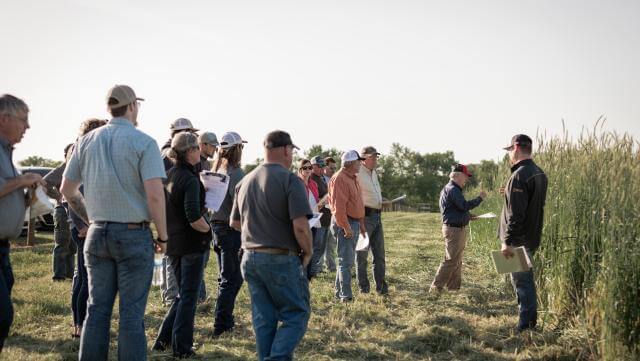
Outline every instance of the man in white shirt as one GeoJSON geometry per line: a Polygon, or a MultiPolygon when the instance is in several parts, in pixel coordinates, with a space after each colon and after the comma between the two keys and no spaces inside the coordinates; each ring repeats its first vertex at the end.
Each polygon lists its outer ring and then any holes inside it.
{"type": "MultiPolygon", "coordinates": [[[[370,249],[373,256],[373,274],[377,292],[384,295],[388,293],[388,286],[385,280],[385,260],[384,237],[381,219],[381,214],[383,202],[381,191],[376,170],[379,153],[373,146],[368,146],[363,148],[360,154],[364,158],[359,173],[358,178],[362,191],[362,196],[365,208],[365,225],[369,239],[370,249]]],[[[357,265],[357,276],[360,290],[363,294],[371,291],[367,274],[368,260],[368,255],[369,249],[361,251],[357,251],[356,257],[357,265]]]]}

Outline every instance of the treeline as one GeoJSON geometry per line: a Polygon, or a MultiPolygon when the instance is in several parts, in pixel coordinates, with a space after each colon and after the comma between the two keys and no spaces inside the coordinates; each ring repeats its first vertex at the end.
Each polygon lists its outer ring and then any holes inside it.
{"type": "MultiPolygon", "coordinates": [[[[452,151],[428,153],[420,153],[398,143],[393,143],[390,152],[380,156],[378,170],[383,196],[389,200],[405,194],[407,195],[406,204],[435,211],[437,210],[440,190],[448,181],[448,176],[452,165],[458,162],[452,151]]],[[[477,164],[471,164],[470,168],[474,175],[471,181],[471,187],[480,184],[487,189],[495,189],[499,164],[494,161],[484,160],[477,164]]],[[[321,145],[312,145],[311,147],[297,154],[292,167],[296,165],[296,160],[303,158],[309,159],[317,155],[334,158],[340,167],[341,151],[333,147],[325,148],[321,145]]],[[[264,160],[260,158],[249,164],[245,165],[244,170],[248,173],[264,160]]]]}
{"type": "MultiPolygon", "coordinates": [[[[448,176],[452,165],[458,162],[452,151],[428,153],[420,153],[398,143],[393,143],[390,152],[380,156],[378,169],[383,197],[391,200],[406,193],[407,197],[405,204],[434,211],[438,209],[439,192],[448,181],[448,176]]],[[[474,176],[470,182],[471,186],[480,185],[486,189],[493,189],[498,185],[496,179],[500,165],[494,161],[484,160],[477,164],[471,164],[470,168],[474,176]]],[[[311,147],[296,154],[292,168],[296,166],[296,160],[303,158],[309,159],[317,155],[334,158],[340,167],[342,151],[332,147],[325,148],[321,145],[312,145],[311,147]]],[[[57,167],[62,161],[56,161],[37,156],[31,156],[19,162],[21,166],[57,167]]],[[[265,160],[260,158],[245,164],[244,171],[248,173],[265,160]]]]}

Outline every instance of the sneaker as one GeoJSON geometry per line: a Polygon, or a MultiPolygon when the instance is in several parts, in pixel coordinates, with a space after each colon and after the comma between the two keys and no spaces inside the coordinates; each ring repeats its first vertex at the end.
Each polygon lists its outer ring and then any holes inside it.
{"type": "Polygon", "coordinates": [[[348,297],[346,298],[342,298],[341,297],[340,302],[344,303],[348,303],[353,302],[353,298],[352,297],[348,297]]]}

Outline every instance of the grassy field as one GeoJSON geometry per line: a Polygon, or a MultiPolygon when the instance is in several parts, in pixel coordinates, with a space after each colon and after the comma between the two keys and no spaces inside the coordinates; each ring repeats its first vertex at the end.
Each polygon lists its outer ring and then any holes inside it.
{"type": "MultiPolygon", "coordinates": [[[[465,257],[462,291],[434,297],[426,292],[444,254],[438,214],[385,213],[383,217],[386,237],[387,274],[391,294],[385,297],[374,294],[355,294],[355,301],[350,304],[337,303],[333,297],[333,274],[326,273],[311,283],[312,305],[313,311],[308,330],[296,353],[296,359],[320,361],[325,360],[570,360],[591,358],[584,333],[578,329],[563,329],[562,325],[547,323],[542,309],[542,322],[538,331],[515,335],[512,330],[517,321],[517,305],[510,285],[492,270],[486,247],[478,247],[477,238],[468,243],[465,257]]],[[[71,339],[70,282],[56,283],[51,281],[51,237],[40,233],[35,248],[14,247],[11,255],[16,280],[13,295],[16,317],[1,360],[69,360],[77,358],[78,342],[71,339]]],[[[238,298],[236,313],[237,326],[233,333],[217,339],[212,338],[214,296],[198,308],[195,339],[200,358],[215,360],[255,360],[255,345],[251,323],[248,293],[245,284],[238,298]]],[[[149,346],[156,335],[166,309],[162,304],[159,289],[153,286],[149,299],[145,321],[149,346]]],[[[206,271],[206,280],[210,292],[216,291],[217,265],[213,258],[206,271]]],[[[116,358],[117,309],[112,324],[112,347],[109,357],[116,358]]],[[[172,359],[168,354],[150,352],[149,359],[156,360],[172,359]]]]}

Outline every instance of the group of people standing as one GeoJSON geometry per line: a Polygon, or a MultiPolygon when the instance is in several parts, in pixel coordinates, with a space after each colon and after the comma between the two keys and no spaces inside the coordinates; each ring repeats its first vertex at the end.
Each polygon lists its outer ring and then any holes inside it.
{"type": "MultiPolygon", "coordinates": [[[[212,131],[199,134],[188,119],[181,118],[171,123],[171,139],[160,149],[154,139],[136,128],[141,100],[129,86],[116,84],[107,95],[107,104],[112,120],[91,119],[83,122],[78,140],[67,149],[66,163],[43,179],[35,173],[21,175],[12,164],[12,151],[29,127],[27,105],[15,96],[3,95],[0,100],[0,252],[0,352],[12,322],[13,310],[10,297],[13,279],[9,257],[9,239],[18,237],[29,200],[24,189],[44,185],[61,208],[68,203],[72,238],[79,251],[73,289],[74,335],[80,337],[80,360],[105,360],[108,354],[110,322],[116,295],[120,298],[118,342],[118,359],[145,359],[147,351],[144,317],[154,266],[154,253],[165,254],[166,279],[162,295],[171,304],[151,349],[161,352],[170,348],[174,357],[193,357],[193,336],[197,302],[207,296],[203,278],[212,239],[218,262],[219,274],[213,336],[218,336],[233,329],[235,298],[246,280],[251,300],[252,318],[259,361],[289,359],[305,333],[310,316],[309,281],[326,267],[335,273],[335,298],[341,302],[353,301],[351,270],[355,263],[359,293],[369,293],[368,264],[371,250],[375,292],[386,296],[390,290],[385,278],[385,251],[381,212],[384,205],[376,168],[380,153],[372,146],[343,152],[339,171],[333,158],[315,157],[300,160],[291,172],[296,146],[287,132],[279,130],[268,133],[263,142],[265,162],[245,176],[240,166],[245,140],[236,132],[227,132],[219,140],[212,131]],[[205,170],[228,176],[229,186],[221,206],[213,212],[205,206],[206,189],[198,176],[205,170]],[[355,249],[360,236],[369,239],[367,248],[355,249]],[[335,265],[330,240],[336,240],[337,254],[335,265]],[[319,216],[321,221],[311,226],[309,220],[319,216]],[[156,235],[151,231],[150,222],[154,222],[156,235]]],[[[514,167],[505,193],[505,205],[499,223],[504,256],[513,256],[513,246],[525,245],[531,255],[539,245],[547,178],[531,159],[531,139],[519,134],[508,148],[514,167]]],[[[487,195],[483,192],[473,201],[465,201],[460,190],[471,175],[465,165],[455,165],[441,196],[446,253],[431,288],[435,291],[460,289],[462,254],[466,240],[465,228],[472,216],[468,213],[487,195]]],[[[520,307],[520,330],[536,326],[535,288],[532,271],[512,275],[520,307]]],[[[54,274],[54,279],[69,277],[69,270],[54,274]]]]}
{"type": "MultiPolygon", "coordinates": [[[[235,300],[244,281],[248,283],[259,359],[291,358],[295,347],[304,335],[310,314],[308,281],[326,268],[336,272],[336,297],[344,301],[352,300],[350,285],[345,282],[355,259],[355,246],[359,234],[371,233],[376,288],[382,295],[388,292],[384,277],[384,248],[380,218],[382,200],[374,163],[379,154],[371,146],[363,151],[363,157],[353,150],[342,156],[343,168],[337,172],[335,159],[318,156],[301,160],[292,172],[293,154],[297,148],[285,131],[273,131],[264,138],[265,161],[246,177],[240,166],[245,142],[236,132],[227,132],[219,140],[213,132],[198,132],[187,118],[179,118],[170,124],[171,139],[160,149],[154,139],[137,129],[141,98],[127,85],[116,85],[107,94],[107,108],[112,116],[111,120],[90,119],[82,123],[78,140],[65,148],[65,162],[43,178],[33,173],[22,175],[13,167],[12,150],[29,127],[27,105],[18,98],[6,94],[1,99],[2,179],[1,190],[2,212],[12,216],[2,222],[0,245],[3,269],[0,291],[2,311],[0,341],[6,339],[13,315],[10,293],[13,283],[8,252],[10,239],[18,236],[29,199],[25,199],[25,189],[42,185],[50,197],[56,200],[56,217],[53,279],[57,281],[73,277],[72,305],[74,324],[73,336],[80,338],[79,359],[84,360],[105,359],[108,354],[110,321],[116,294],[120,298],[118,342],[118,359],[142,359],[146,357],[144,316],[153,270],[154,253],[163,254],[165,267],[163,298],[170,306],[151,349],[158,351],[171,350],[175,357],[189,357],[195,354],[193,347],[194,320],[198,301],[207,298],[203,277],[212,240],[217,257],[219,273],[213,336],[218,336],[233,329],[235,300]],[[228,176],[228,190],[219,209],[212,211],[205,207],[206,190],[199,176],[205,170],[228,176]],[[334,183],[331,179],[346,176],[355,181],[361,162],[372,163],[368,169],[369,184],[362,190],[357,181],[350,184],[334,183]],[[336,222],[338,218],[358,222],[357,231],[336,222]],[[320,222],[311,229],[308,220],[320,213],[320,222]],[[375,194],[365,211],[366,194],[375,194]],[[75,274],[72,256],[75,252],[78,258],[75,274]],[[347,193],[348,187],[356,187],[357,193],[347,193]],[[155,226],[156,236],[151,230],[151,221],[155,226]],[[337,260],[332,252],[337,245],[337,260]]],[[[358,275],[361,292],[370,292],[366,276],[367,252],[358,252],[358,275]]]]}

